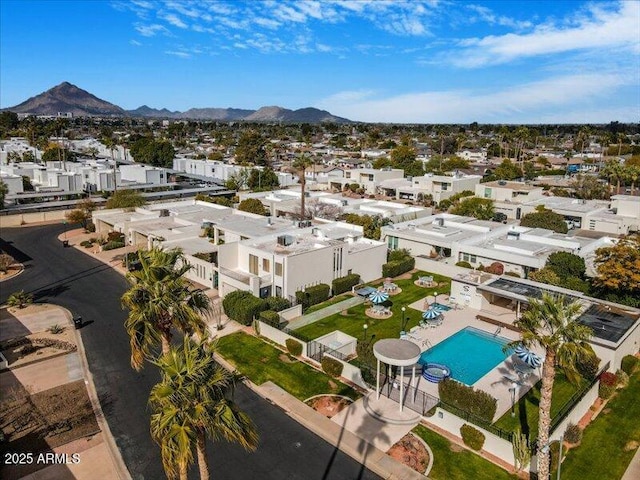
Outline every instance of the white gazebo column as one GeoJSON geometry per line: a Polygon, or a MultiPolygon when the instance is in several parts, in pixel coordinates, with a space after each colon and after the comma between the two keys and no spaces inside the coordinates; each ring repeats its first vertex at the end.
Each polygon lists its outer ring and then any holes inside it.
{"type": "Polygon", "coordinates": [[[412,386],[414,390],[413,401],[415,402],[416,397],[417,393],[417,388],[415,380],[415,363],[412,367],[412,371],[411,386],[412,386]]]}
{"type": "Polygon", "coordinates": [[[399,410],[401,413],[403,409],[403,405],[404,377],[404,367],[402,364],[400,367],[400,393],[399,410]]]}
{"type": "Polygon", "coordinates": [[[520,317],[521,302],[518,299],[516,307],[516,319],[519,319],[520,317]]]}
{"type": "Polygon", "coordinates": [[[376,378],[376,399],[379,399],[380,397],[380,361],[381,360],[377,359],[376,378]]]}

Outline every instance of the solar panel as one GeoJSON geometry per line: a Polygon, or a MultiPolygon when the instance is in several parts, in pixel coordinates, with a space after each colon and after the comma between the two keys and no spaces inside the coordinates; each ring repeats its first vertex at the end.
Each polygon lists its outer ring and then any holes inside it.
{"type": "Polygon", "coordinates": [[[632,315],[620,310],[606,306],[593,304],[578,318],[578,323],[591,327],[595,337],[616,343],[629,329],[634,324],[637,319],[637,315],[632,315]]]}

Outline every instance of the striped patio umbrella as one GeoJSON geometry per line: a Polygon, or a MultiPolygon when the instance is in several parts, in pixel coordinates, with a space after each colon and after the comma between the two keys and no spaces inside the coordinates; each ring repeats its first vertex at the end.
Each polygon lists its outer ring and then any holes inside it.
{"type": "Polygon", "coordinates": [[[542,364],[542,358],[538,355],[532,352],[525,347],[519,344],[514,351],[515,355],[525,363],[530,366],[534,368],[539,368],[542,364]]]}
{"type": "Polygon", "coordinates": [[[372,293],[371,293],[368,298],[375,304],[380,304],[384,302],[389,298],[389,294],[383,291],[376,291],[372,293]]]}
{"type": "Polygon", "coordinates": [[[429,308],[422,314],[422,318],[426,320],[432,320],[437,318],[441,315],[441,311],[433,308],[429,308]]]}

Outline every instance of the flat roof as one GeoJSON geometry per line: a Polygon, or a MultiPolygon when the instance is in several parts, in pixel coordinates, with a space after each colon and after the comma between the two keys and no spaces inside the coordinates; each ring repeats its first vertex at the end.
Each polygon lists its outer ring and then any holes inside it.
{"type": "Polygon", "coordinates": [[[617,308],[606,305],[596,304],[592,304],[577,320],[580,324],[591,327],[595,337],[615,343],[617,343],[638,319],[639,315],[629,313],[617,308]]]}
{"type": "Polygon", "coordinates": [[[499,181],[495,181],[479,184],[488,187],[506,188],[514,190],[524,190],[529,191],[541,189],[542,187],[519,182],[515,182],[503,181],[497,180],[499,181]]]}
{"type": "Polygon", "coordinates": [[[549,293],[555,296],[564,295],[567,300],[577,300],[579,297],[572,295],[571,291],[566,291],[563,289],[546,288],[541,286],[542,284],[535,285],[502,277],[477,287],[488,291],[496,290],[502,293],[506,293],[507,297],[516,299],[522,301],[527,302],[529,298],[541,298],[543,293],[549,293]]]}

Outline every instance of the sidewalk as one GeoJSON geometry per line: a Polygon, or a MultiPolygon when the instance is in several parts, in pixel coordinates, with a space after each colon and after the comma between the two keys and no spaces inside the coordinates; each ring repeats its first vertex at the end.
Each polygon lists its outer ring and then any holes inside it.
{"type": "Polygon", "coordinates": [[[640,478],[640,449],[638,449],[635,454],[630,463],[621,480],[636,480],[640,478]]]}

